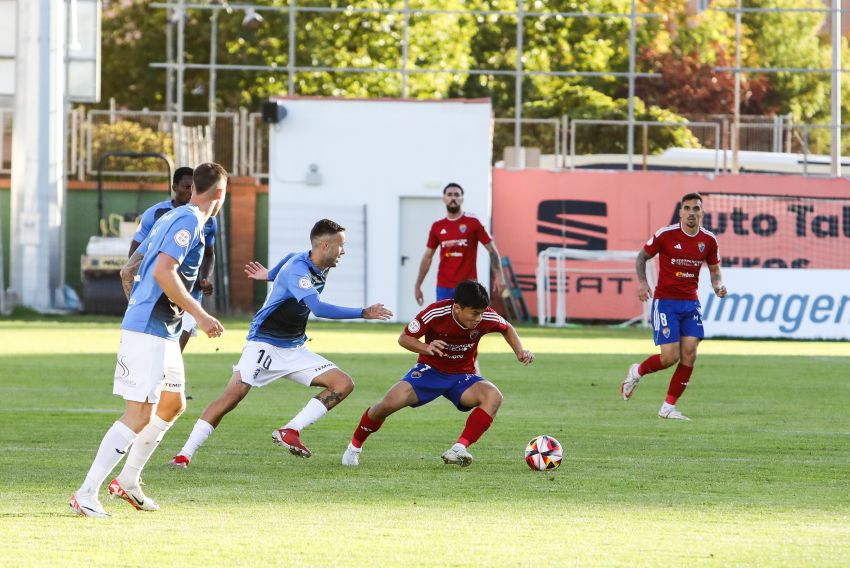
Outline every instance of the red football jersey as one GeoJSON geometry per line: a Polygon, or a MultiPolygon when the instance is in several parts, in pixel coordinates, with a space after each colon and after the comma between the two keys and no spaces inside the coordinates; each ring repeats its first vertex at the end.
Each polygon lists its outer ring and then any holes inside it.
{"type": "Polygon", "coordinates": [[[437,278],[437,287],[454,288],[461,282],[468,279],[477,280],[476,264],[478,243],[485,245],[491,242],[491,238],[479,220],[475,217],[465,213],[458,218],[453,220],[446,218],[440,219],[433,224],[429,233],[427,247],[433,249],[439,248],[439,264],[437,278]]]}
{"type": "Polygon", "coordinates": [[[417,362],[426,364],[442,372],[450,374],[475,373],[475,362],[478,344],[482,335],[495,331],[504,332],[508,326],[507,322],[489,306],[482,315],[482,320],[474,330],[463,327],[454,317],[452,312],[453,300],[449,299],[436,302],[430,305],[418,314],[405,328],[405,333],[409,336],[417,338],[424,336],[427,343],[438,339],[444,341],[447,345],[443,350],[444,356],[433,356],[420,354],[417,362]]]}
{"type": "Polygon", "coordinates": [[[644,250],[651,256],[659,255],[659,270],[658,281],[654,294],[654,299],[670,299],[697,300],[698,280],[703,261],[712,266],[720,263],[719,247],[715,234],[701,227],[696,235],[691,236],[684,232],[679,223],[659,229],[644,245],[644,250]]]}

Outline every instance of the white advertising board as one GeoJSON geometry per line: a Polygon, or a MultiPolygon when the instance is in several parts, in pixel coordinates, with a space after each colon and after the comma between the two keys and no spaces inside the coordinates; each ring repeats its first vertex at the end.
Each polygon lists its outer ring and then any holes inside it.
{"type": "Polygon", "coordinates": [[[699,293],[706,337],[722,336],[801,339],[850,339],[850,270],[724,268],[721,273],[729,294],[723,299],[717,298],[711,288],[708,270],[702,270],[699,293]]]}

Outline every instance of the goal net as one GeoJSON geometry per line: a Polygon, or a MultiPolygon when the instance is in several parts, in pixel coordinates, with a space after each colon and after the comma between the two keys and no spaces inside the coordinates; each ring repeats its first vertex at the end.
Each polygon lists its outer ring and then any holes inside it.
{"type": "MultiPolygon", "coordinates": [[[[649,324],[651,302],[640,302],[636,295],[637,279],[635,273],[635,263],[639,251],[589,250],[552,247],[539,252],[536,273],[537,282],[538,320],[539,325],[565,326],[569,320],[600,321],[615,322],[627,325],[634,323],[649,324]],[[625,321],[621,315],[625,313],[630,315],[625,321]]],[[[650,286],[654,289],[657,279],[656,264],[654,260],[647,263],[647,276],[650,286]]]]}

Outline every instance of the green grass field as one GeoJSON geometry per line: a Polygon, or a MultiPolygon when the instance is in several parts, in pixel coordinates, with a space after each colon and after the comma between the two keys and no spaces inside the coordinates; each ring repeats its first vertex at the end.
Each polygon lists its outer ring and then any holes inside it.
{"type": "Polygon", "coordinates": [[[597,328],[561,330],[520,329],[520,334],[538,358],[530,368],[520,367],[499,337],[487,337],[481,358],[482,373],[502,388],[506,400],[492,428],[471,450],[477,461],[466,470],[443,465],[439,456],[458,436],[466,418],[444,400],[396,414],[366,444],[359,469],[345,469],[338,462],[361,413],[409,368],[415,359],[394,344],[401,326],[311,324],[312,347],[353,375],[358,386],[349,399],[302,435],[315,454],[308,460],[295,459],[272,444],[269,436],[315,393],[285,380],[253,393],[222,424],[184,472],[163,466],[180,447],[205,406],[221,392],[242,345],[247,321],[226,321],[227,335],[219,341],[196,337],[185,355],[190,406],[164,440],[145,472],[146,490],[163,508],[155,513],[137,512],[125,503],[102,499],[112,519],[82,519],[69,514],[66,501],[83,479],[105,430],[120,415],[124,402],[110,394],[119,322],[94,320],[0,322],[0,566],[236,566],[290,565],[337,566],[850,566],[850,345],[843,343],[708,341],[703,345],[691,385],[679,406],[693,422],[666,422],[655,417],[670,376],[669,370],[644,380],[630,403],[618,399],[618,385],[628,365],[655,350],[646,331],[597,328]],[[524,446],[534,434],[557,436],[566,449],[562,468],[548,473],[531,472],[521,459],[524,446]]]}

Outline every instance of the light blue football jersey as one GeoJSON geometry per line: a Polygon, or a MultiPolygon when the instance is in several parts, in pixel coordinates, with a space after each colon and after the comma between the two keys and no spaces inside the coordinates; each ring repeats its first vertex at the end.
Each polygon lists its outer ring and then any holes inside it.
{"type": "Polygon", "coordinates": [[[176,208],[166,213],[155,223],[148,236],[140,246],[144,256],[138,272],[138,278],[133,287],[122,324],[122,329],[144,333],[176,341],[180,334],[183,311],[165,295],[153,275],[153,269],[160,253],[165,253],[179,262],[178,273],[187,290],[192,289],[198,276],[205,245],[203,216],[196,206],[191,204],[176,208]]]}
{"type": "Polygon", "coordinates": [[[301,301],[306,297],[313,294],[319,295],[324,290],[328,269],[321,271],[309,258],[309,251],[299,253],[290,253],[269,272],[274,282],[273,288],[262,307],[257,313],[252,321],[247,339],[265,342],[278,347],[295,347],[301,345],[307,340],[306,327],[310,309],[301,301]]]}

